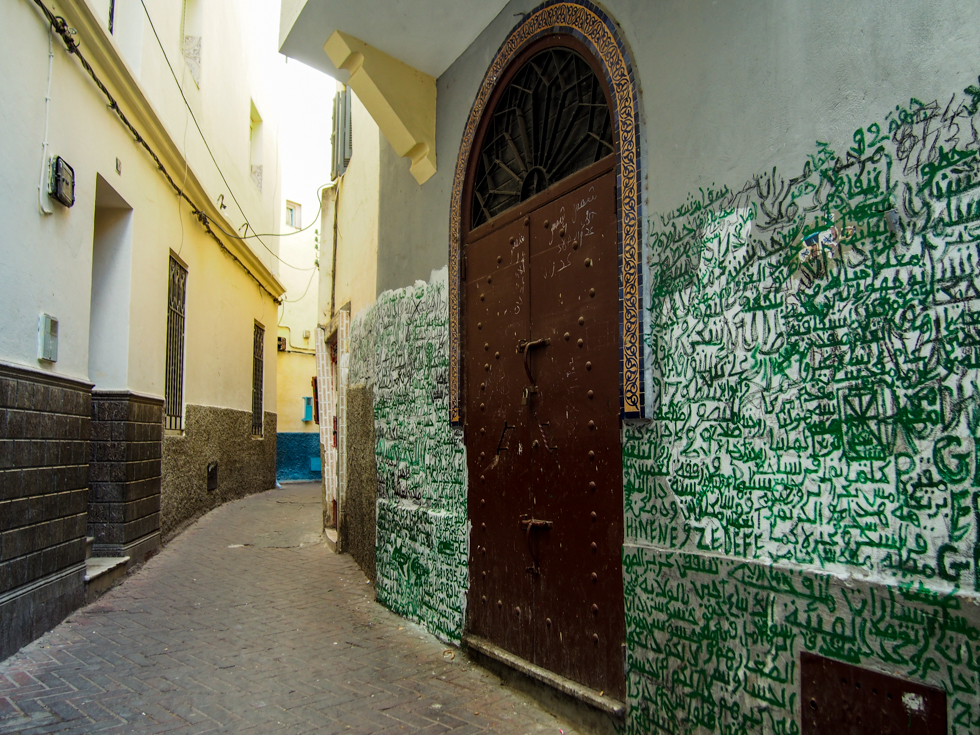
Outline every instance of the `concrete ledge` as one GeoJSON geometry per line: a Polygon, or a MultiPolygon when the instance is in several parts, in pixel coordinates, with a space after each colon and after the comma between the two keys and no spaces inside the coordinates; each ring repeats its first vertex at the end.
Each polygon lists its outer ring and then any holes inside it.
{"type": "Polygon", "coordinates": [[[533,697],[544,707],[553,713],[572,721],[586,733],[616,733],[621,730],[626,716],[626,705],[601,693],[527,661],[505,650],[478,636],[464,635],[461,641],[471,658],[501,677],[504,683],[533,697]]]}
{"type": "Polygon", "coordinates": [[[86,603],[91,603],[118,582],[126,576],[129,557],[91,557],[86,560],[86,569],[84,578],[86,603]]]}

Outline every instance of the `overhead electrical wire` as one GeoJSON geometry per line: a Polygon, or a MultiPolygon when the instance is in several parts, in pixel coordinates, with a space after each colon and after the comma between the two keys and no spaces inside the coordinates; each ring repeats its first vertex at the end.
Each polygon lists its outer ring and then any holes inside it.
{"type": "Polygon", "coordinates": [[[77,57],[81,65],[108,101],[109,107],[117,116],[139,145],[147,152],[175,192],[188,203],[206,231],[224,253],[230,257],[276,302],[280,301],[251,271],[236,255],[229,250],[211,228],[212,220],[177,184],[158,156],[127,117],[111,93],[95,72],[91,65],[82,53],[79,45],[72,37],[73,31],[63,17],[54,15],[44,4],[42,0],[33,0],[34,4],[42,11],[48,21],[50,28],[60,36],[69,53],[77,57]]]}
{"type": "MultiPolygon", "coordinates": [[[[227,180],[210,147],[202,129],[186,97],[151,17],[144,0],[140,0],[141,4],[154,36],[184,103],[196,127],[214,165],[244,219],[248,229],[257,232],[249,221],[244,209],[238,200],[231,186],[227,180]]],[[[271,254],[284,265],[298,271],[315,270],[316,266],[312,268],[302,268],[291,264],[282,259],[278,254],[267,246],[260,237],[264,236],[256,233],[253,237],[271,254]]],[[[245,238],[236,234],[228,233],[216,223],[213,224],[227,236],[244,240],[245,238]]]]}

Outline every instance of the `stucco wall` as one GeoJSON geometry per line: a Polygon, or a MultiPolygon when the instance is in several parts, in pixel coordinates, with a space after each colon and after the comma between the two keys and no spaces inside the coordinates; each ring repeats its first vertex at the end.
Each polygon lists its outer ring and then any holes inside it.
{"type": "Polygon", "coordinates": [[[657,706],[634,724],[639,733],[666,717],[680,733],[704,721],[703,692],[692,676],[695,668],[718,673],[708,688],[711,702],[734,697],[741,705],[741,723],[768,713],[790,722],[800,716],[791,696],[799,687],[791,668],[738,692],[752,676],[754,658],[794,660],[800,650],[811,650],[930,683],[949,692],[951,716],[965,723],[980,723],[980,699],[973,684],[977,673],[964,659],[949,660],[946,650],[980,639],[978,422],[980,363],[973,332],[980,310],[975,264],[980,258],[980,235],[973,224],[980,202],[979,86],[955,94],[933,86],[854,130],[843,145],[818,142],[794,170],[765,169],[741,185],[705,187],[650,222],[652,371],[660,403],[651,425],[630,429],[624,449],[628,612],[633,671],[630,697],[657,706]],[[755,605],[726,617],[742,626],[719,646],[711,631],[720,609],[665,606],[665,585],[697,585],[672,572],[691,563],[675,549],[711,558],[709,575],[747,599],[756,589],[780,611],[780,634],[760,645],[749,624],[755,605]],[[840,585],[825,574],[873,582],[861,596],[882,601],[875,615],[859,601],[786,604],[792,589],[840,585]],[[924,611],[913,626],[916,648],[891,634],[913,600],[924,611]],[[664,651],[683,637],[690,649],[679,661],[664,651]],[[773,581],[772,563],[794,580],[785,590],[773,581]],[[898,217],[890,229],[887,212],[898,217]]]}
{"type": "MultiPolygon", "coordinates": [[[[950,732],[971,732],[980,727],[976,641],[980,638],[978,420],[976,312],[980,310],[977,180],[980,95],[975,54],[976,19],[970,3],[673,3],[605,2],[631,53],[640,94],[645,223],[645,328],[651,421],[625,427],[624,457],[630,732],[717,733],[728,731],[795,732],[800,722],[798,654],[804,649],[937,686],[948,691],[950,732]],[[899,217],[893,234],[884,215],[893,208],[899,217]]],[[[378,288],[401,286],[436,259],[435,243],[447,243],[449,184],[466,114],[493,54],[529,3],[513,2],[439,81],[439,173],[416,191],[395,166],[385,167],[378,288]]]]}
{"type": "Polygon", "coordinates": [[[316,374],[315,355],[298,352],[277,352],[277,399],[278,431],[283,432],[302,432],[317,433],[320,427],[313,421],[303,421],[305,410],[303,397],[313,397],[312,379],[316,374]]]}
{"type": "MultiPolygon", "coordinates": [[[[352,154],[348,168],[338,184],[338,203],[336,219],[336,260],[334,305],[337,310],[350,301],[352,313],[357,313],[373,303],[377,294],[374,276],[378,261],[379,174],[379,146],[388,144],[381,136],[379,129],[356,96],[352,94],[352,128],[354,132],[352,154]]],[[[322,321],[326,324],[332,315],[327,314],[322,321]]]]}
{"type": "MultiPolygon", "coordinates": [[[[47,24],[30,2],[13,2],[0,8],[0,22],[7,42],[0,47],[0,63],[11,72],[3,80],[5,134],[0,149],[5,174],[0,181],[0,216],[6,224],[0,251],[0,272],[7,300],[6,320],[0,334],[0,360],[82,379],[89,378],[89,336],[97,175],[107,182],[127,207],[131,207],[131,261],[121,290],[129,289],[128,317],[119,320],[129,330],[115,341],[99,340],[122,355],[112,359],[113,370],[104,387],[163,396],[164,382],[168,257],[172,248],[189,267],[185,365],[185,401],[243,409],[251,407],[251,325],[257,320],[266,325],[266,408],[275,411],[275,306],[268,294],[207,235],[187,205],[178,206],[173,190],[106,104],[106,99],[55,37],[49,132],[49,155],[60,155],[75,168],[75,204],[70,210],[44,197],[43,204],[55,213],[41,216],[37,203],[48,55],[47,24]],[[40,311],[59,318],[59,360],[53,364],[37,360],[37,324],[40,311]]],[[[221,166],[256,229],[273,232],[278,223],[277,208],[272,206],[277,168],[274,141],[270,139],[266,192],[250,194],[251,179],[246,175],[249,84],[258,100],[266,84],[249,51],[245,69],[235,33],[219,34],[215,25],[211,46],[216,60],[209,73],[208,95],[196,103],[215,114],[203,123],[221,166]],[[231,68],[221,57],[221,48],[238,48],[231,90],[218,83],[231,68]],[[231,139],[217,133],[228,129],[231,139]]],[[[202,178],[215,199],[231,200],[199,138],[149,31],[144,36],[140,85],[175,140],[183,142],[187,123],[187,154],[191,171],[202,178]]],[[[177,44],[180,3],[151,7],[158,30],[177,44]]],[[[225,14],[229,22],[257,30],[230,2],[225,14]]],[[[119,101],[125,93],[112,83],[112,76],[96,64],[96,71],[119,101]]],[[[244,219],[236,208],[227,214],[236,227],[244,219]]],[[[275,263],[271,255],[256,244],[266,264],[275,263]]],[[[265,121],[275,126],[272,109],[265,121]]]]}
{"type": "Polygon", "coordinates": [[[466,505],[465,457],[461,434],[448,425],[448,302],[446,292],[446,270],[433,274],[430,283],[381,294],[374,308],[375,362],[374,408],[377,472],[377,599],[400,614],[421,623],[444,640],[457,641],[462,633],[467,582],[468,536],[466,505]]]}

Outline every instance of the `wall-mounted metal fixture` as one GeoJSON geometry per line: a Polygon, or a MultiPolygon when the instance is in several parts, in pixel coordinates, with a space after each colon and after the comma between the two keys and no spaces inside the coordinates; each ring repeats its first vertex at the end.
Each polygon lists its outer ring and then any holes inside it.
{"type": "Polygon", "coordinates": [[[117,174],[117,175],[121,175],[122,169],[122,165],[121,160],[117,157],[115,160],[115,167],[117,174]]]}
{"type": "Polygon", "coordinates": [[[287,338],[283,336],[279,336],[277,339],[277,352],[287,352],[287,338]]]}
{"type": "Polygon", "coordinates": [[[71,207],[75,202],[74,189],[74,172],[72,167],[59,156],[52,159],[49,191],[49,195],[66,207],[71,207]]]}
{"type": "Polygon", "coordinates": [[[42,313],[39,318],[38,331],[38,359],[43,361],[54,362],[58,360],[58,319],[46,314],[42,313]]]}

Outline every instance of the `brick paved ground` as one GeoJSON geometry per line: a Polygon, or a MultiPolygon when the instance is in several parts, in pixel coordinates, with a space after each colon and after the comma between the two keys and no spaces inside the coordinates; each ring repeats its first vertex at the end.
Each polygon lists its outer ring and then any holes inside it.
{"type": "Polygon", "coordinates": [[[0,664],[0,733],[202,733],[220,730],[255,733],[557,733],[573,731],[436,639],[373,602],[373,590],[349,556],[335,556],[318,538],[320,511],[316,485],[293,485],[220,507],[195,524],[121,585],[73,615],[59,627],[0,664]]]}

